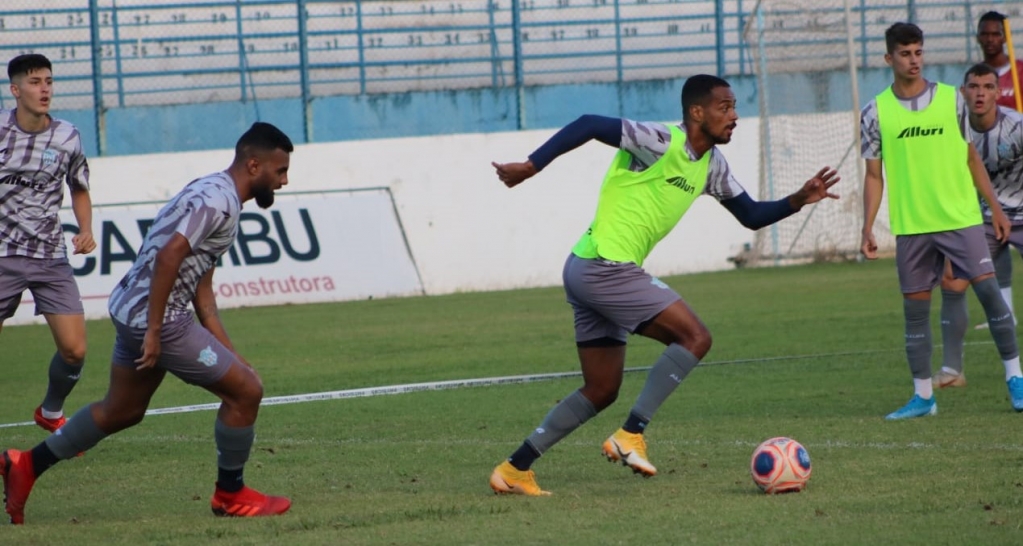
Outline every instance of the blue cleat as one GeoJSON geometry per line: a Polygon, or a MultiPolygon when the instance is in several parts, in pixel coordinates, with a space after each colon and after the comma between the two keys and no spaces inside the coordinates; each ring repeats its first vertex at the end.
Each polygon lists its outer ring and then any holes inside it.
{"type": "MultiPolygon", "coordinates": [[[[915,395],[905,406],[886,416],[886,420],[899,420],[920,417],[937,414],[937,407],[936,402],[933,397],[929,399],[922,399],[919,395],[915,395]]],[[[1023,378],[1021,378],[1020,385],[1021,392],[1023,392],[1023,378]]]]}
{"type": "Polygon", "coordinates": [[[1023,412],[1023,377],[1016,376],[1011,378],[1007,381],[1008,389],[1012,406],[1016,412],[1023,412]]]}

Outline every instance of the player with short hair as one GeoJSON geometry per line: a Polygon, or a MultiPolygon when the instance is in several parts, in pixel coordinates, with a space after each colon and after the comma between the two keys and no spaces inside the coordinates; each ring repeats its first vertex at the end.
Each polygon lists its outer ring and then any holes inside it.
{"type": "MultiPolygon", "coordinates": [[[[984,63],[997,70],[999,94],[997,100],[998,105],[1013,109],[1017,108],[1010,58],[1006,51],[1006,43],[1005,26],[1006,16],[996,11],[988,11],[979,18],[976,39],[981,48],[984,58],[984,63]]],[[[1023,79],[1023,60],[1016,60],[1017,75],[1023,79]]]]}
{"type": "MultiPolygon", "coordinates": [[[[1017,110],[1011,67],[1011,59],[1006,52],[1005,15],[995,11],[985,12],[979,19],[976,38],[984,57],[984,63],[994,68],[996,72],[998,90],[997,105],[1017,110]]],[[[1012,274],[1012,261],[1010,252],[1000,252],[997,256],[993,255],[995,270],[1002,294],[1014,317],[1014,322],[1018,322],[1015,318],[1011,284],[1012,274]]],[[[955,323],[960,320],[966,320],[956,297],[953,294],[949,310],[943,303],[942,318],[943,322],[955,323]]],[[[934,376],[941,386],[965,386],[965,376],[944,372],[940,372],[934,376]]],[[[945,368],[961,370],[962,356],[955,353],[949,363],[947,355],[945,368]]],[[[1018,77],[1023,78],[1023,60],[1016,60],[1018,77]]],[[[946,271],[943,288],[953,281],[950,272],[946,271]]],[[[975,326],[975,330],[989,328],[985,321],[975,326]]],[[[959,286],[958,291],[963,291],[959,286]]]]}
{"type": "MultiPolygon", "coordinates": [[[[968,107],[972,140],[980,155],[989,174],[996,198],[1012,224],[1008,242],[1004,243],[996,239],[991,221],[992,213],[986,203],[981,202],[985,223],[986,237],[1003,298],[1011,312],[1011,262],[1004,268],[999,266],[1009,258],[1009,244],[1023,254],[1023,114],[997,104],[999,93],[997,71],[986,64],[976,64],[966,72],[961,90],[968,107]]],[[[967,306],[964,294],[968,281],[954,278],[947,269],[942,284],[942,330],[944,346],[944,366],[933,378],[934,387],[940,388],[965,386],[966,380],[963,365],[964,344],[967,322],[967,306]]]]}
{"type": "Polygon", "coordinates": [[[982,160],[969,137],[969,111],[963,97],[951,86],[927,81],[922,75],[924,35],[918,26],[908,23],[895,23],[886,30],[886,62],[893,69],[894,83],[866,105],[861,113],[862,155],[867,162],[864,183],[864,220],[861,250],[867,259],[877,259],[873,228],[887,179],[890,223],[896,238],[896,261],[904,308],[906,353],[914,384],[914,395],[905,406],[887,415],[889,421],[937,414],[932,384],[930,311],[932,290],[940,280],[947,259],[958,278],[968,279],[986,312],[993,337],[1006,370],[1007,384],[1014,408],[1023,410],[1023,378],[1020,373],[1019,353],[1011,315],[1000,293],[985,240],[982,213],[976,196],[978,191],[989,205],[993,234],[1002,243],[1009,237],[1011,225],[996,198],[982,160]]]}
{"type": "Polygon", "coordinates": [[[711,348],[711,333],[677,293],[641,268],[652,248],[672,230],[695,199],[703,193],[714,197],[745,226],[755,230],[788,217],[806,205],[837,196],[828,191],[839,179],[835,171],[825,166],[796,193],[775,202],[754,202],[735,179],[717,145],[727,144],[737,123],[736,98],[727,81],[709,74],[689,77],[682,88],[683,122],[672,126],[585,114],[558,132],[521,163],[493,164],[501,181],[510,189],[538,173],[559,156],[593,139],[619,149],[607,172],[600,193],[595,219],[569,254],[563,273],[566,296],[574,311],[576,343],[585,385],[561,400],[510,458],[495,468],[489,482],[496,493],[544,495],[529,467],[548,449],[616,400],[623,378],[626,340],[631,332],[665,343],[667,348],[653,366],[643,389],[623,426],[602,444],[605,456],[647,476],[656,475],[656,469],[648,460],[643,432],[660,406],[711,348]]]}
{"type": "Polygon", "coordinates": [[[43,315],[51,331],[57,350],[49,363],[49,383],[45,397],[34,413],[34,421],[52,433],[65,423],[63,408],[66,399],[79,380],[86,354],[86,331],[82,301],[67,254],[62,226],[58,213],[64,198],[64,183],[69,187],[72,208],[78,227],[72,241],[74,254],[89,254],[97,247],[92,235],[92,208],[89,190],[89,169],[77,128],[69,122],[51,117],[49,113],[53,96],[52,63],[41,54],[27,54],[12,58],[6,66],[16,106],[14,110],[0,110],[0,331],[4,321],[14,315],[26,290],[33,295],[37,315],[43,315]]]}
{"type": "Polygon", "coordinates": [[[282,514],[291,507],[288,498],[264,495],[244,485],[242,473],[254,440],[254,425],[263,393],[260,377],[235,350],[219,318],[212,278],[218,259],[235,243],[242,204],[253,198],[262,209],[273,205],[275,191],[287,183],[293,145],[288,137],[272,124],[257,122],[237,140],[233,162],[227,169],[192,181],[160,210],[145,237],[135,263],[111,293],[108,306],[117,335],[113,352],[109,387],[105,398],[78,411],[60,430],[29,451],[5,450],[0,457],[0,473],[4,482],[5,508],[14,524],[24,523],[24,507],[36,479],[53,465],[89,449],[108,436],[135,425],[142,421],[151,398],[168,372],[211,392],[222,400],[214,428],[217,450],[218,478],[211,504],[215,515],[244,517],[282,514]],[[198,323],[187,306],[192,303],[198,323]]]}

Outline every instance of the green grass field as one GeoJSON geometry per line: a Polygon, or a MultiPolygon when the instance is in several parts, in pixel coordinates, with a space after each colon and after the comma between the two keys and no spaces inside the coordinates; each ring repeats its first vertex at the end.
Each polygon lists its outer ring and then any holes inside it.
{"type": "MultiPolygon", "coordinates": [[[[156,416],[48,472],[37,485],[27,507],[25,527],[0,526],[0,544],[613,544],[1023,544],[1023,416],[1010,410],[1001,363],[987,333],[970,330],[967,340],[967,389],[938,393],[940,412],[936,417],[888,424],[882,417],[907,401],[913,392],[902,346],[902,310],[892,261],[868,264],[832,264],[694,275],[665,279],[686,298],[716,336],[710,355],[662,408],[647,433],[650,455],[661,474],[647,481],[602,459],[599,443],[622,423],[646,376],[627,374],[620,401],[547,453],[534,468],[543,487],[555,493],[547,498],[495,497],[486,484],[491,469],[521,443],[552,405],[581,384],[577,379],[264,407],[260,415],[257,443],[245,476],[251,486],[294,499],[290,514],[256,521],[213,518],[208,508],[216,473],[212,411],[156,416]],[[758,492],[747,472],[752,449],[763,439],[782,434],[806,445],[815,466],[806,492],[769,497],[758,492]]],[[[559,288],[225,311],[223,316],[237,347],[262,373],[267,397],[413,382],[577,370],[570,311],[559,288]]],[[[3,330],[0,423],[26,422],[43,395],[52,344],[46,327],[7,327],[3,330]]],[[[113,331],[107,321],[89,322],[90,354],[84,377],[68,402],[71,410],[104,395],[113,331]]],[[[210,395],[169,377],[155,398],[153,408],[214,401],[210,395]]],[[[45,437],[36,427],[0,428],[0,446],[27,449],[45,437]]],[[[630,346],[628,367],[649,366],[662,349],[638,337],[630,346]]],[[[982,316],[975,298],[970,297],[971,325],[982,316]]]]}

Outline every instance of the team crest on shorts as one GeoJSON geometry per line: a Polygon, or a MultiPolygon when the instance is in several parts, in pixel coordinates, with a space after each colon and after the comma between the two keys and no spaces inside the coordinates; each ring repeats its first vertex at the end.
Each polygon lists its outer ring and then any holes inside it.
{"type": "Polygon", "coordinates": [[[212,350],[211,346],[209,346],[201,351],[197,360],[201,363],[208,367],[216,366],[218,358],[216,353],[212,350]]]}
{"type": "Polygon", "coordinates": [[[651,284],[658,287],[658,288],[665,289],[669,289],[668,285],[656,277],[652,277],[651,282],[651,284]]]}
{"type": "Polygon", "coordinates": [[[42,161],[45,167],[56,163],[58,155],[56,151],[52,149],[48,148],[42,152],[42,161]]]}

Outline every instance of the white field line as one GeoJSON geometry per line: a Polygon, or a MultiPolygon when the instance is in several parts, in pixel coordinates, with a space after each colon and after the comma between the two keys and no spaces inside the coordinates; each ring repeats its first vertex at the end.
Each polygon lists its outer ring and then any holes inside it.
{"type": "MultiPolygon", "coordinates": [[[[323,392],[269,397],[262,400],[262,406],[300,403],[327,400],[337,400],[366,397],[487,386],[529,383],[582,376],[580,371],[550,373],[414,383],[323,392]]],[[[711,366],[732,364],[762,363],[850,356],[860,356],[904,350],[901,347],[897,349],[886,349],[778,356],[703,362],[699,366],[711,366]]],[[[219,402],[151,409],[146,412],[147,416],[217,410],[220,406],[219,402]]],[[[0,423],[0,429],[28,426],[33,426],[34,422],[0,423]]],[[[648,371],[651,367],[637,367],[624,369],[629,373],[648,371]]],[[[992,344],[992,342],[972,342],[967,345],[992,344]]]]}

